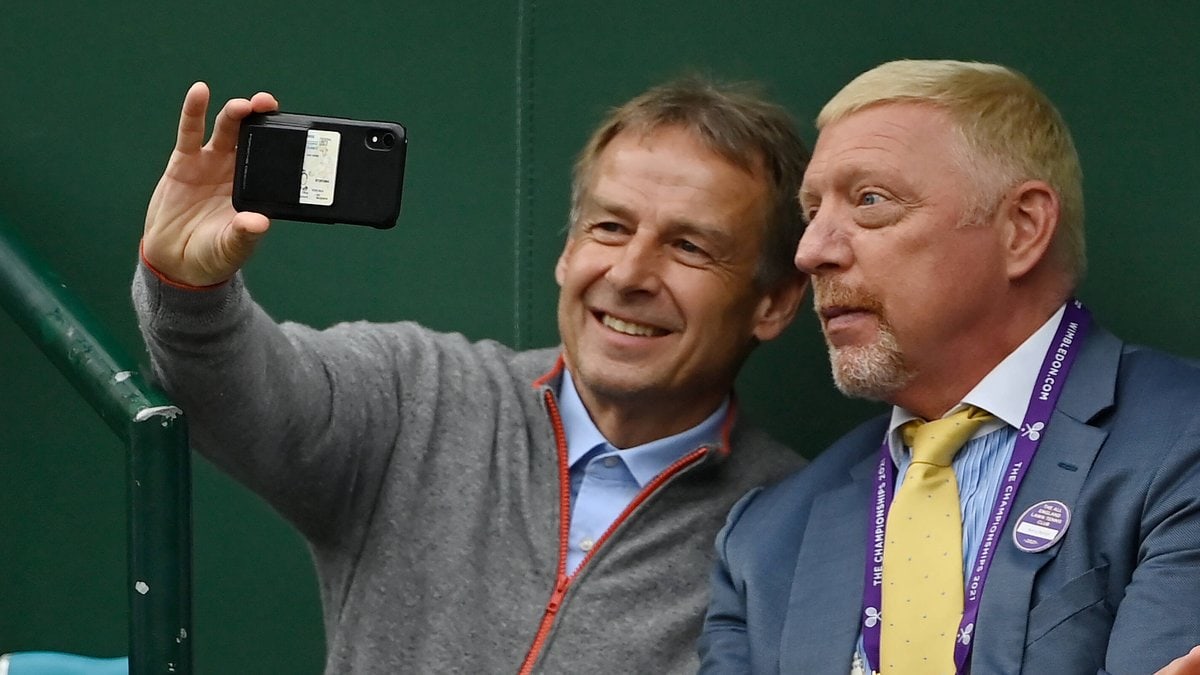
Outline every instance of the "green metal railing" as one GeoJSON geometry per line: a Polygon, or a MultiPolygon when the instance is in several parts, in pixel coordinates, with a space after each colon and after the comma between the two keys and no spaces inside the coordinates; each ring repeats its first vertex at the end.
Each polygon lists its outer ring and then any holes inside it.
{"type": "Polygon", "coordinates": [[[183,414],[159,391],[145,382],[137,370],[53,273],[13,240],[0,220],[0,303],[127,446],[130,643],[130,674],[135,675],[154,673],[191,674],[191,531],[190,460],[183,414]]]}

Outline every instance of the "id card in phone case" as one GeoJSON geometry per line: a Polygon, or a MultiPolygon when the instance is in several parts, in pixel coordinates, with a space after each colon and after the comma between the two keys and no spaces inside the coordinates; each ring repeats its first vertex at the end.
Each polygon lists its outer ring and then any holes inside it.
{"type": "Polygon", "coordinates": [[[299,203],[326,206],[333,205],[336,183],[341,134],[335,131],[315,129],[308,129],[301,175],[299,203]]]}

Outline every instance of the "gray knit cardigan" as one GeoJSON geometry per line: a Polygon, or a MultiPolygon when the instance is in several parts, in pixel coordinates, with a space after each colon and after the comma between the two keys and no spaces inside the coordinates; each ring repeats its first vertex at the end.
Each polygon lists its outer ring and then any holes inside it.
{"type": "Polygon", "coordinates": [[[751,487],[777,479],[801,463],[799,456],[743,423],[728,423],[721,447],[700,447],[649,485],[571,578],[563,574],[568,503],[564,443],[555,397],[562,367],[558,349],[517,352],[491,341],[472,343],[459,334],[439,334],[410,323],[345,323],[320,331],[297,324],[278,324],[250,299],[239,276],[223,286],[203,291],[173,289],[140,265],[134,281],[133,300],[157,378],[186,414],[194,448],[267,501],[306,537],[318,574],[327,644],[326,673],[689,673],[698,667],[694,644],[706,605],[713,540],[731,504],[751,487]]]}

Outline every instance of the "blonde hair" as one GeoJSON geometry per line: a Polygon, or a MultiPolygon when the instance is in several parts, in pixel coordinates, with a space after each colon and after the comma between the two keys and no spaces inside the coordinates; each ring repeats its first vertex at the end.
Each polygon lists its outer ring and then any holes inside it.
{"type": "Polygon", "coordinates": [[[1086,271],[1082,177],[1078,156],[1066,124],[1050,100],[1023,75],[1001,65],[947,60],[896,60],[881,65],[858,76],[834,96],[819,113],[815,126],[820,129],[872,105],[906,102],[927,103],[948,112],[964,144],[962,168],[975,184],[978,192],[972,215],[978,218],[991,214],[1005,191],[1025,180],[1043,180],[1058,193],[1060,204],[1059,224],[1052,249],[1077,284],[1086,271]]]}

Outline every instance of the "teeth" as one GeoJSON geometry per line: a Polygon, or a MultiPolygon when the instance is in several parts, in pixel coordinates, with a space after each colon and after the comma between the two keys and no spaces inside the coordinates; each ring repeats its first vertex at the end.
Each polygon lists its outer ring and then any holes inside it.
{"type": "Polygon", "coordinates": [[[639,336],[657,336],[666,334],[665,330],[660,329],[649,326],[627,322],[608,315],[604,315],[602,321],[604,325],[614,330],[628,335],[639,336]]]}

